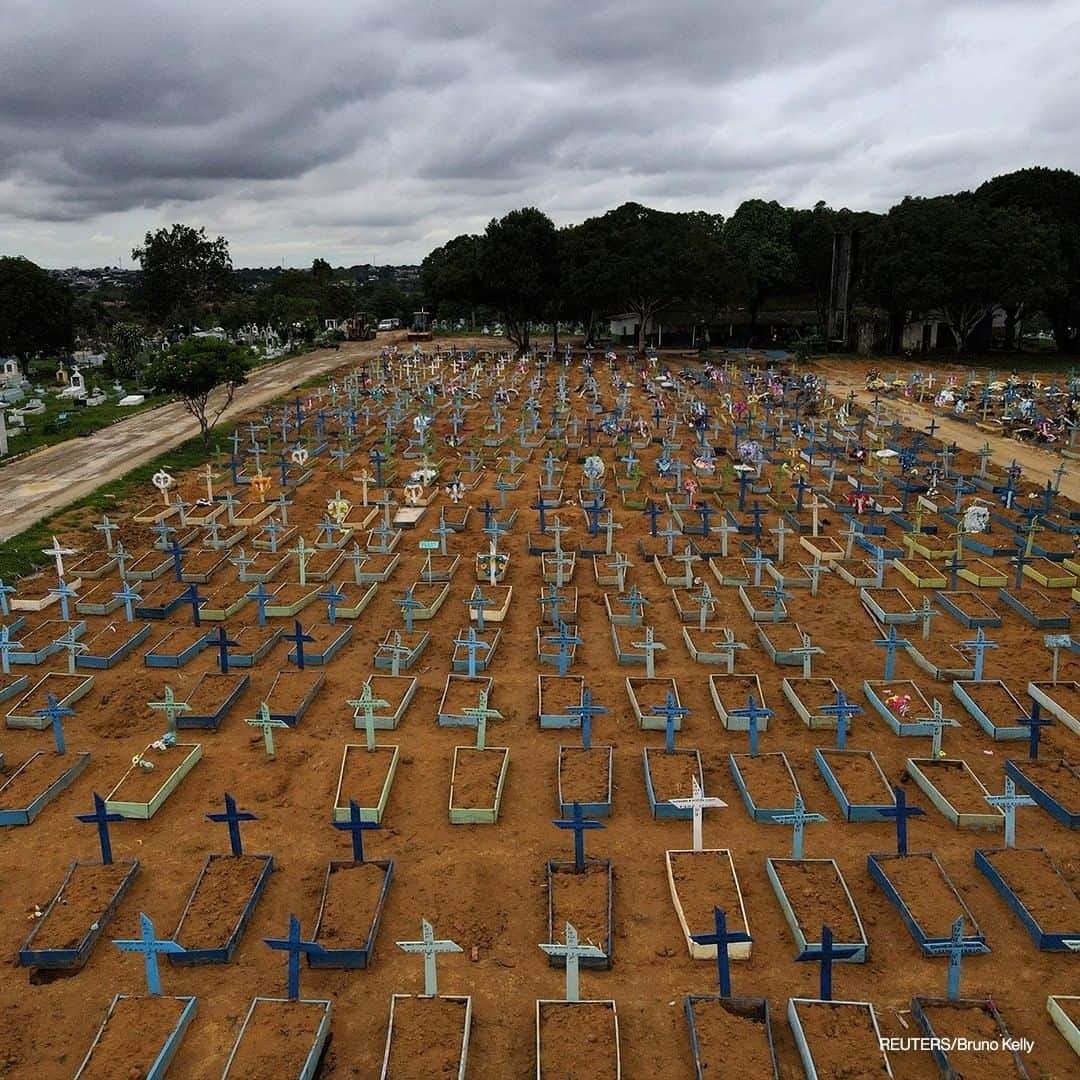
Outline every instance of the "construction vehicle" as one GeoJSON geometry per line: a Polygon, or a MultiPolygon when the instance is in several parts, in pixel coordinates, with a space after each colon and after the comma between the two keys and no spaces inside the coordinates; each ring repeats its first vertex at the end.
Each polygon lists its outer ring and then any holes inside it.
{"type": "Polygon", "coordinates": [[[412,324],[407,334],[407,341],[428,341],[432,340],[432,333],[430,327],[430,316],[424,309],[413,313],[412,320],[412,324]]]}
{"type": "Polygon", "coordinates": [[[348,340],[353,341],[365,341],[374,340],[376,336],[376,323],[374,317],[369,313],[361,312],[346,320],[346,329],[348,340]]]}

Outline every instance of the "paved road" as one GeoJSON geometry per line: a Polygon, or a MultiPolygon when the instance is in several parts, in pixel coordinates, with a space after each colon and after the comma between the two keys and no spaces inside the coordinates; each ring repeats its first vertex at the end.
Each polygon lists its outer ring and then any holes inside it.
{"type": "MultiPolygon", "coordinates": [[[[197,434],[199,425],[180,403],[172,403],[133,416],[87,437],[71,439],[0,469],[0,489],[4,497],[4,510],[0,517],[0,541],[6,540],[130,470],[148,462],[197,434]]],[[[281,395],[313,376],[324,374],[374,352],[384,344],[386,339],[376,342],[348,343],[339,351],[323,350],[257,369],[236,395],[223,419],[241,414],[281,395]]]]}

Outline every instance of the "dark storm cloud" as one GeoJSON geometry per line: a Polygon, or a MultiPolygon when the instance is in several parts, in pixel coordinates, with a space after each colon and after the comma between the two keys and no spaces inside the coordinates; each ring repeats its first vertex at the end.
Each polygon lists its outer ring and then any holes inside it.
{"type": "Polygon", "coordinates": [[[975,185],[991,174],[1038,161],[1077,168],[1080,161],[1074,118],[1079,95],[1064,42],[1077,37],[1080,0],[818,0],[592,0],[489,1],[311,0],[305,3],[109,2],[81,6],[58,0],[6,0],[0,53],[0,245],[54,265],[112,261],[152,226],[174,220],[192,221],[229,236],[236,262],[411,261],[458,232],[482,229],[489,218],[526,203],[544,207],[561,223],[603,211],[627,199],[729,212],[746,196],[881,209],[907,192],[932,193],[975,185]]]}

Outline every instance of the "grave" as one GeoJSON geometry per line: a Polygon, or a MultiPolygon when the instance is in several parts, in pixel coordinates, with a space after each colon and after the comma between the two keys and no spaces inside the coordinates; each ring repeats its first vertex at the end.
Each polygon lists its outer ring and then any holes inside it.
{"type": "Polygon", "coordinates": [[[986,804],[986,797],[990,794],[963,759],[929,758],[908,758],[906,764],[908,773],[942,815],[957,828],[995,831],[1003,828],[1004,816],[1000,810],[986,804]]]}
{"type": "Polygon", "coordinates": [[[472,998],[467,996],[439,995],[436,974],[436,958],[438,954],[463,951],[455,942],[435,939],[430,922],[422,919],[422,940],[415,942],[398,942],[398,947],[409,953],[422,953],[425,960],[425,990],[422,995],[394,994],[391,999],[390,1014],[380,1080],[390,1080],[394,1077],[409,1074],[465,1078],[472,1018],[472,998]]]}
{"type": "Polygon", "coordinates": [[[39,750],[32,753],[6,775],[0,774],[0,826],[29,826],[47,805],[69,787],[85,769],[90,759],[90,753],[72,754],[39,750]]]}
{"type": "Polygon", "coordinates": [[[168,743],[164,740],[149,745],[133,758],[132,763],[106,797],[105,804],[108,812],[118,814],[127,819],[147,820],[157,812],[202,757],[202,745],[198,743],[168,743]]]}
{"type": "Polygon", "coordinates": [[[867,869],[886,897],[897,910],[916,943],[926,955],[934,955],[933,947],[948,940],[957,919],[963,919],[963,941],[985,947],[986,939],[973,915],[935,854],[931,851],[907,854],[872,854],[867,856],[867,869]]]}
{"type": "Polygon", "coordinates": [[[85,966],[96,943],[111,921],[119,905],[131,886],[140,869],[138,860],[102,863],[77,861],[71,865],[57,891],[19,950],[19,965],[34,969],[59,970],[77,970],[85,966]]]}
{"type": "Polygon", "coordinates": [[[325,672],[302,670],[283,670],[278,672],[265,699],[270,718],[289,727],[297,726],[323,686],[325,679],[325,672]]]}
{"type": "Polygon", "coordinates": [[[130,1069],[147,1080],[163,1080],[196,1013],[196,998],[192,996],[133,995],[117,994],[112,1000],[90,1046],[75,1075],[75,1080],[92,1080],[110,1075],[117,1067],[130,1069]]]}
{"type": "Polygon", "coordinates": [[[256,819],[254,814],[238,812],[231,796],[225,793],[225,813],[207,814],[209,820],[226,823],[229,829],[231,850],[229,854],[208,854],[200,869],[172,937],[183,950],[169,954],[169,962],[176,965],[196,965],[231,962],[242,937],[273,871],[273,856],[264,854],[245,854],[241,844],[239,822],[256,819]]]}
{"type": "Polygon", "coordinates": [[[802,798],[799,786],[785,752],[758,754],[752,751],[748,754],[729,754],[729,769],[753,822],[773,824],[790,812],[795,800],[802,798]]]}
{"type": "MultiPolygon", "coordinates": [[[[830,749],[817,747],[814,753],[815,762],[830,791],[838,801],[847,822],[879,821],[882,809],[895,808],[895,799],[890,785],[873,752],[865,750],[830,749]]],[[[836,930],[835,923],[828,923],[836,930]]]]}
{"type": "Polygon", "coordinates": [[[725,953],[730,960],[750,960],[752,944],[742,893],[731,852],[727,849],[708,849],[702,850],[670,849],[665,852],[665,868],[676,916],[686,942],[690,957],[695,960],[717,960],[718,945],[716,941],[699,943],[694,937],[709,937],[714,925],[714,909],[720,906],[726,915],[725,953]]]}
{"type": "Polygon", "coordinates": [[[851,1062],[858,1062],[867,1075],[893,1076],[887,1053],[882,1047],[882,1035],[872,1003],[860,1001],[841,1001],[798,998],[790,998],[788,1002],[788,1020],[803,1067],[808,1077],[825,1077],[837,1075],[850,1067],[851,1062]]]}
{"type": "Polygon", "coordinates": [[[830,927],[841,962],[864,963],[868,960],[869,946],[862,920],[840,868],[833,859],[788,859],[768,858],[766,862],[766,873],[794,938],[798,954],[797,959],[816,957],[822,951],[821,928],[830,927]]]}
{"type": "Polygon", "coordinates": [[[5,720],[7,728],[45,730],[53,723],[45,712],[51,696],[61,708],[70,708],[90,691],[94,682],[93,675],[54,672],[50,672],[37,679],[32,688],[18,697],[6,715],[5,720]]]}
{"type": "MultiPolygon", "coordinates": [[[[343,751],[334,800],[332,821],[343,822],[350,820],[351,804],[357,803],[363,821],[378,823],[382,821],[389,798],[400,757],[398,745],[375,744],[373,737],[369,744],[346,744],[343,751]]],[[[376,728],[373,721],[372,732],[376,728]]]]}
{"type": "Polygon", "coordinates": [[[1080,940],[1080,897],[1052,856],[1042,847],[1025,848],[1008,847],[1000,849],[980,849],[975,851],[975,864],[1020,921],[1040,951],[1071,952],[1076,941],[1080,940]]]}
{"type": "Polygon", "coordinates": [[[1005,776],[1012,779],[1017,787],[1032,798],[1036,804],[1062,824],[1071,829],[1080,829],[1080,767],[1062,759],[1044,759],[1017,761],[1009,759],[1004,762],[1005,776]]]}
{"type": "Polygon", "coordinates": [[[954,695],[981,728],[996,741],[1008,741],[1025,740],[1029,737],[1029,727],[1017,722],[1018,717],[1026,717],[1025,709],[1002,680],[956,680],[952,685],[954,695]]]}
{"type": "Polygon", "coordinates": [[[251,679],[246,673],[228,672],[206,672],[200,674],[182,702],[188,707],[177,715],[175,725],[177,729],[204,729],[216,731],[251,679]]]}
{"type": "Polygon", "coordinates": [[[364,831],[378,826],[364,821],[360,808],[353,803],[345,820],[335,823],[335,827],[352,834],[353,856],[352,860],[332,859],[328,862],[312,939],[320,946],[320,950],[308,954],[308,963],[311,968],[365,969],[371,965],[377,935],[393,875],[394,862],[387,859],[365,860],[362,839],[364,831]]]}

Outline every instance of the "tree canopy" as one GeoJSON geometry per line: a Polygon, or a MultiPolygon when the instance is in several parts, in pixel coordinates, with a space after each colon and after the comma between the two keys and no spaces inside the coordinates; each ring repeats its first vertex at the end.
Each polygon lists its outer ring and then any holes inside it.
{"type": "Polygon", "coordinates": [[[68,285],[53,278],[48,272],[23,257],[0,257],[0,354],[11,355],[23,361],[45,350],[70,346],[74,336],[74,294],[68,285]]]}
{"type": "Polygon", "coordinates": [[[157,391],[174,395],[181,399],[186,409],[198,420],[204,445],[209,443],[209,431],[232,401],[237,388],[246,382],[251,356],[250,349],[217,338],[200,336],[187,338],[167,351],[156,355],[144,369],[144,380],[157,391]],[[210,404],[212,396],[219,387],[222,392],[217,396],[213,409],[210,404]]]}
{"type": "Polygon", "coordinates": [[[135,291],[135,303],[148,317],[164,327],[175,323],[190,329],[204,306],[212,300],[222,300],[232,289],[232,265],[227,242],[221,235],[211,241],[203,227],[175,224],[145,234],[143,245],[132,250],[132,258],[140,264],[142,273],[135,291]]]}

